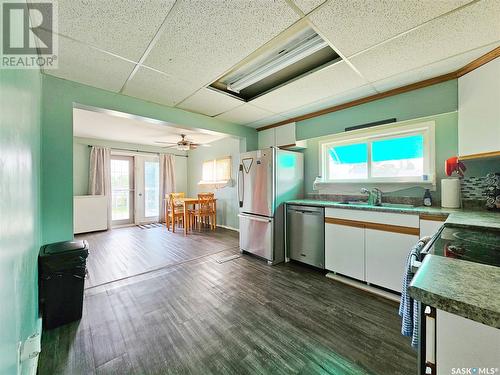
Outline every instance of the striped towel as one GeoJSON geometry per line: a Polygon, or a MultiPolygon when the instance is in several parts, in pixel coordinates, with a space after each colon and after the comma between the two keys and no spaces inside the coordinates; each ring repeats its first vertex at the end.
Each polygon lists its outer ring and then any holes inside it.
{"type": "Polygon", "coordinates": [[[425,245],[430,239],[430,237],[424,237],[411,249],[407,257],[405,271],[403,279],[402,291],[399,310],[399,314],[402,319],[402,326],[401,331],[402,335],[412,337],[411,343],[412,347],[417,348],[419,339],[418,322],[420,314],[419,313],[419,305],[409,296],[408,289],[409,285],[414,275],[412,268],[412,260],[418,260],[421,251],[425,245]]]}

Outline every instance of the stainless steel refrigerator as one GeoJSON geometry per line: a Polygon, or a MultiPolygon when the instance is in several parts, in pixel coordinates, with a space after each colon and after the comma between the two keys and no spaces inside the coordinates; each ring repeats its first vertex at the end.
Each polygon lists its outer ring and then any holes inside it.
{"type": "Polygon", "coordinates": [[[284,261],[285,257],[284,244],[285,246],[284,202],[293,199],[302,198],[304,173],[303,157],[301,153],[283,150],[274,147],[266,149],[248,152],[240,155],[240,163],[238,173],[238,197],[240,210],[239,217],[240,238],[239,242],[241,251],[254,254],[267,260],[269,264],[276,264],[284,261]]]}

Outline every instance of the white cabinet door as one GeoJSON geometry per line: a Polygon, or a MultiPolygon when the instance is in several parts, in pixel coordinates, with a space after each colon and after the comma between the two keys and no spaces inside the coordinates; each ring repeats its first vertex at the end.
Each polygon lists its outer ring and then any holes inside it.
{"type": "Polygon", "coordinates": [[[258,132],[258,143],[259,149],[269,148],[270,147],[275,146],[275,128],[270,128],[272,129],[269,129],[258,132]]]}
{"type": "Polygon", "coordinates": [[[348,276],[361,280],[365,280],[365,262],[364,255],[365,251],[364,234],[364,228],[360,228],[327,223],[325,225],[325,265],[326,269],[348,276]]]}
{"type": "MultiPolygon", "coordinates": [[[[436,356],[437,374],[451,374],[460,372],[453,372],[453,369],[470,368],[478,367],[492,369],[498,368],[499,363],[500,343],[500,330],[438,309],[436,312],[436,356]]],[[[477,372],[477,370],[471,374],[495,374],[499,372],[477,372]]]]}
{"type": "Polygon", "coordinates": [[[430,236],[432,237],[440,228],[443,225],[444,221],[424,220],[420,220],[420,237],[430,236]]]}
{"type": "Polygon", "coordinates": [[[416,244],[418,240],[418,236],[385,231],[381,231],[373,229],[365,229],[365,247],[366,269],[366,281],[373,284],[387,288],[401,293],[402,282],[406,260],[408,254],[412,246],[416,244]]]}
{"type": "Polygon", "coordinates": [[[293,145],[296,143],[295,130],[295,123],[292,123],[284,125],[275,128],[275,138],[276,146],[280,146],[293,145]]]}
{"type": "Polygon", "coordinates": [[[463,76],[458,79],[458,124],[459,156],[463,156],[500,151],[500,59],[494,59],[494,60],[463,76]]]}

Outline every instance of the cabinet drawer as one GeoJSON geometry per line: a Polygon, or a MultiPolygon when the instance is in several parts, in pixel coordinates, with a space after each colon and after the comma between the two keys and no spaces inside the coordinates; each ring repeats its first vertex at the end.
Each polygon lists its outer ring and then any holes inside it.
{"type": "Polygon", "coordinates": [[[374,211],[350,209],[326,208],[325,211],[325,217],[329,217],[348,220],[365,222],[383,224],[401,226],[406,227],[419,228],[419,215],[415,214],[407,214],[393,213],[374,211]]]}

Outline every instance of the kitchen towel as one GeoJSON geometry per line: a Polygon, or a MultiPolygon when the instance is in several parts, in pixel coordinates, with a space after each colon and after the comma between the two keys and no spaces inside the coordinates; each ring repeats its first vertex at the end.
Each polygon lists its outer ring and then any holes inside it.
{"type": "Polygon", "coordinates": [[[410,250],[407,257],[403,281],[399,312],[402,319],[402,324],[401,331],[402,335],[412,337],[411,343],[412,347],[417,348],[419,339],[418,322],[420,314],[419,315],[418,303],[411,298],[408,292],[408,288],[414,275],[412,268],[413,260],[418,261],[420,253],[431,237],[424,237],[413,247],[410,250]]]}

